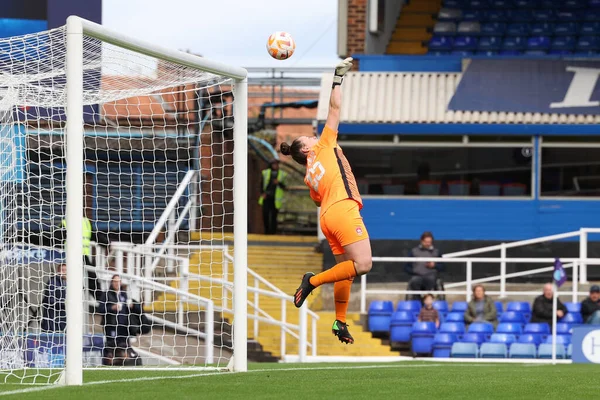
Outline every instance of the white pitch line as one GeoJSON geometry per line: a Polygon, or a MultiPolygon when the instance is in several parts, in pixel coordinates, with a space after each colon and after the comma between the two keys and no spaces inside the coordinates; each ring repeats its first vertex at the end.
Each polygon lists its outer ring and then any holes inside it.
{"type": "MultiPolygon", "coordinates": [[[[317,371],[322,370],[375,369],[413,368],[426,368],[448,366],[448,363],[440,364],[428,363],[430,364],[420,364],[416,365],[406,364],[365,365],[359,366],[355,365],[322,367],[297,367],[285,368],[263,369],[250,370],[245,373],[275,372],[282,371],[317,371]]],[[[125,379],[107,380],[87,382],[83,386],[117,383],[126,383],[144,381],[183,379],[211,376],[228,376],[232,373],[223,373],[213,372],[209,373],[194,374],[175,376],[167,376],[145,377],[125,379]]],[[[54,389],[67,388],[67,386],[61,385],[52,385],[50,386],[22,389],[5,392],[0,392],[0,396],[4,396],[16,394],[20,394],[54,389]]],[[[477,367],[496,367],[498,364],[481,364],[477,367]]],[[[452,367],[469,366],[473,366],[466,364],[457,364],[452,367]]]]}

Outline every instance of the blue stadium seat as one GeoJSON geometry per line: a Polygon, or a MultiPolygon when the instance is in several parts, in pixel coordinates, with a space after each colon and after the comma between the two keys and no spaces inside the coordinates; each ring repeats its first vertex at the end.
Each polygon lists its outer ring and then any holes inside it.
{"type": "Polygon", "coordinates": [[[589,9],[591,10],[586,10],[586,11],[583,16],[583,20],[586,21],[600,21],[600,9],[589,9]]]}
{"type": "Polygon", "coordinates": [[[536,0],[515,0],[513,5],[517,8],[531,9],[536,8],[537,4],[538,5],[536,0]]]}
{"type": "Polygon", "coordinates": [[[510,14],[510,10],[507,10],[498,9],[494,10],[490,10],[486,12],[482,15],[480,20],[484,22],[497,22],[504,23],[508,21],[510,14]]]}
{"type": "Polygon", "coordinates": [[[433,341],[436,331],[436,327],[434,322],[414,322],[411,337],[411,349],[414,354],[431,354],[433,350],[433,341]]]}
{"type": "Polygon", "coordinates": [[[458,358],[477,358],[478,354],[478,347],[476,343],[471,343],[457,342],[452,345],[451,352],[451,357],[458,358]]]}
{"type": "Polygon", "coordinates": [[[523,54],[528,55],[540,56],[548,54],[548,50],[527,50],[523,52],[523,54]]]}
{"type": "Polygon", "coordinates": [[[558,2],[555,0],[539,0],[539,4],[538,7],[544,9],[555,9],[560,7],[561,3],[560,1],[558,2]]]}
{"type": "Polygon", "coordinates": [[[465,6],[466,1],[464,0],[444,0],[443,3],[442,2],[444,8],[455,8],[459,9],[465,6]]]}
{"type": "Polygon", "coordinates": [[[507,303],[506,311],[510,311],[519,312],[525,314],[531,314],[531,307],[530,303],[521,301],[515,301],[507,303]]]}
{"type": "Polygon", "coordinates": [[[398,302],[396,307],[396,311],[406,311],[417,312],[417,313],[421,310],[422,306],[420,301],[418,300],[409,300],[405,301],[400,301],[398,302]]]}
{"type": "Polygon", "coordinates": [[[439,332],[444,333],[452,333],[457,335],[461,335],[464,334],[465,330],[465,325],[464,323],[456,322],[443,322],[440,327],[439,332]]]}
{"type": "Polygon", "coordinates": [[[576,22],[582,19],[582,13],[577,10],[558,10],[560,11],[556,11],[555,16],[556,20],[564,22],[576,22]]]}
{"type": "Polygon", "coordinates": [[[445,358],[450,356],[450,351],[453,344],[458,340],[458,335],[451,333],[444,333],[440,332],[434,336],[433,347],[433,357],[441,358],[445,358]]]}
{"type": "Polygon", "coordinates": [[[494,327],[491,323],[485,322],[474,322],[469,326],[468,331],[470,333],[482,333],[490,335],[494,332],[494,327]]]}
{"type": "Polygon", "coordinates": [[[588,2],[588,6],[591,8],[600,8],[600,0],[589,0],[588,2]]]}
{"type": "Polygon", "coordinates": [[[553,24],[548,23],[544,22],[539,22],[541,23],[537,23],[531,24],[530,29],[530,35],[535,36],[549,36],[553,34],[553,28],[554,28],[553,24]]]}
{"type": "Polygon", "coordinates": [[[476,333],[466,333],[462,335],[461,340],[463,342],[477,343],[479,346],[482,342],[483,344],[487,339],[484,334],[476,333]]]}
{"type": "MultiPolygon", "coordinates": [[[[498,316],[502,314],[504,311],[504,306],[502,302],[500,301],[495,301],[495,305],[497,312],[498,316]]],[[[484,186],[491,186],[492,184],[497,187],[497,192],[499,196],[500,188],[499,184],[495,183],[489,183],[485,185],[483,184],[480,185],[480,194],[481,192],[481,187],[484,186]]]]}
{"type": "Polygon", "coordinates": [[[526,334],[521,334],[518,338],[517,342],[520,343],[528,343],[536,345],[536,346],[542,343],[543,339],[541,334],[528,333],[526,334]]]}
{"type": "Polygon", "coordinates": [[[438,181],[421,181],[418,183],[419,193],[421,195],[439,195],[440,193],[441,183],[438,181]]]}
{"type": "Polygon", "coordinates": [[[513,343],[509,349],[509,358],[522,358],[531,359],[536,358],[536,345],[529,343],[513,343]]]}
{"type": "Polygon", "coordinates": [[[505,56],[519,56],[524,53],[523,52],[519,50],[501,50],[499,53],[500,55],[505,56]]]}
{"type": "Polygon", "coordinates": [[[524,49],[525,48],[526,40],[524,37],[514,36],[507,36],[504,40],[502,45],[502,49],[504,50],[515,51],[519,51],[524,49]]]}
{"type": "Polygon", "coordinates": [[[526,189],[527,189],[526,185],[519,183],[507,183],[502,185],[503,193],[504,196],[524,196],[526,193],[526,189]]]}
{"type": "Polygon", "coordinates": [[[562,22],[554,25],[553,30],[553,34],[556,36],[568,36],[577,35],[580,30],[579,25],[574,22],[562,22]]]}
{"type": "Polygon", "coordinates": [[[433,308],[437,310],[440,313],[446,313],[449,311],[449,307],[447,301],[443,300],[437,300],[433,302],[433,308]]]}
{"type": "Polygon", "coordinates": [[[595,36],[600,35],[600,22],[596,21],[589,21],[581,24],[581,26],[579,30],[579,34],[583,36],[595,36]]]}
{"type": "Polygon", "coordinates": [[[461,20],[462,16],[462,12],[460,9],[454,8],[441,8],[438,14],[438,20],[441,21],[457,21],[461,20]]]}
{"type": "Polygon", "coordinates": [[[512,23],[508,25],[505,34],[508,36],[525,36],[529,34],[529,24],[520,22],[515,22],[517,23],[512,23]]]}
{"type": "Polygon", "coordinates": [[[528,10],[524,10],[518,9],[520,10],[515,10],[510,12],[508,15],[510,21],[515,22],[529,22],[533,20],[533,16],[532,11],[528,10]]]}
{"type": "Polygon", "coordinates": [[[428,49],[434,51],[451,51],[453,44],[453,38],[448,36],[433,36],[429,42],[428,49]]]}
{"type": "MultiPolygon", "coordinates": [[[[500,49],[502,42],[502,38],[494,36],[487,36],[479,38],[478,49],[480,51],[496,51],[500,49]]],[[[481,193],[481,184],[480,186],[480,195],[481,193]]],[[[499,191],[499,184],[498,186],[498,193],[499,191]]]]}
{"type": "Polygon", "coordinates": [[[571,359],[572,358],[572,354],[573,346],[571,342],[567,347],[566,353],[566,357],[567,359],[571,359]]]}
{"type": "Polygon", "coordinates": [[[480,358],[507,358],[507,345],[503,343],[483,343],[480,348],[479,354],[480,358]]]}
{"type": "Polygon", "coordinates": [[[468,303],[465,301],[455,301],[452,305],[451,312],[460,312],[464,313],[464,311],[466,311],[468,307],[468,303]]]}
{"type": "Polygon", "coordinates": [[[587,1],[581,0],[563,0],[561,7],[567,9],[581,9],[586,8],[587,4],[587,1]]]}
{"type": "Polygon", "coordinates": [[[564,304],[567,309],[569,313],[581,313],[581,303],[565,302],[564,304]]]}
{"type": "Polygon", "coordinates": [[[452,36],[456,34],[457,29],[456,24],[455,22],[439,21],[434,26],[433,31],[434,35],[439,36],[452,36]]]}
{"type": "Polygon", "coordinates": [[[516,336],[513,334],[497,333],[493,333],[495,334],[492,334],[489,341],[492,343],[503,343],[507,345],[509,345],[516,342],[517,340],[516,336]]]}
{"type": "Polygon", "coordinates": [[[490,4],[490,8],[501,9],[509,9],[513,7],[514,5],[513,0],[492,0],[490,4]]]}
{"type": "Polygon", "coordinates": [[[545,51],[549,49],[551,44],[551,38],[547,36],[533,36],[528,38],[527,43],[527,50],[530,51],[530,50],[539,51],[541,50],[545,51]]]}
{"type": "Polygon", "coordinates": [[[556,16],[553,10],[548,9],[544,10],[540,10],[534,10],[532,13],[532,19],[538,22],[551,22],[555,20],[556,16]]]}
{"type": "MultiPolygon", "coordinates": [[[[558,335],[557,333],[556,338],[556,343],[559,344],[566,346],[571,343],[571,335],[558,335]]],[[[552,342],[552,335],[548,336],[544,342],[544,343],[551,344],[552,342]]]]}
{"type": "Polygon", "coordinates": [[[560,322],[570,324],[581,324],[583,323],[583,319],[581,314],[579,313],[574,313],[568,312],[564,317],[560,319],[560,322]]]}
{"type": "Polygon", "coordinates": [[[494,56],[498,55],[498,51],[496,50],[479,50],[474,54],[481,56],[494,56]]]}
{"type": "Polygon", "coordinates": [[[573,53],[572,51],[568,50],[550,49],[552,50],[548,51],[548,54],[553,55],[569,55],[573,53]]]}
{"type": "Polygon", "coordinates": [[[479,22],[473,21],[465,21],[459,23],[457,29],[457,34],[468,36],[479,36],[481,28],[481,26],[479,22]]]}
{"type": "Polygon", "coordinates": [[[558,36],[553,39],[551,46],[551,50],[564,50],[571,51],[574,49],[577,42],[576,38],[573,36],[558,36]]]}
{"type": "Polygon", "coordinates": [[[560,323],[560,322],[556,324],[556,328],[557,334],[571,334],[571,329],[573,328],[569,325],[571,324],[564,323],[560,323]]]}
{"type": "Polygon", "coordinates": [[[462,312],[451,312],[447,314],[445,318],[445,322],[455,322],[464,323],[464,313],[462,312]]]}
{"type": "Polygon", "coordinates": [[[507,28],[506,23],[496,22],[489,22],[481,24],[480,35],[483,36],[502,36],[505,32],[507,28]]]}
{"type": "Polygon", "coordinates": [[[524,333],[531,333],[535,334],[548,335],[551,333],[550,326],[546,323],[530,323],[526,324],[524,329],[524,333]]]}
{"type": "Polygon", "coordinates": [[[405,186],[401,184],[392,184],[388,185],[383,185],[383,194],[386,195],[403,195],[405,191],[405,186]]]}
{"type": "Polygon", "coordinates": [[[486,9],[490,8],[490,2],[487,0],[469,0],[469,5],[468,3],[469,8],[474,9],[486,9]]]}
{"type": "Polygon", "coordinates": [[[523,313],[511,311],[507,311],[502,314],[502,315],[499,320],[501,322],[512,322],[517,323],[524,324],[527,322],[523,313]]]}
{"type": "Polygon", "coordinates": [[[454,50],[449,54],[465,57],[470,56],[474,54],[474,51],[468,50],[454,50]]]}
{"type": "MultiPolygon", "coordinates": [[[[445,56],[450,55],[451,52],[449,51],[439,51],[433,50],[435,51],[428,50],[427,54],[429,55],[438,56],[445,56]]],[[[360,193],[363,193],[363,191],[360,191],[360,193]]]]}
{"type": "Polygon", "coordinates": [[[389,335],[390,335],[390,342],[397,343],[406,343],[410,342],[412,329],[412,326],[415,320],[413,313],[410,311],[398,311],[391,315],[389,335]]]}
{"type": "MultiPolygon", "coordinates": [[[[550,344],[544,343],[539,345],[538,352],[538,358],[543,359],[552,359],[552,345],[550,344]]],[[[564,359],[566,355],[565,346],[561,344],[556,344],[556,359],[564,359]]]]}
{"type": "Polygon", "coordinates": [[[505,322],[507,323],[501,323],[497,325],[496,332],[499,333],[505,333],[509,334],[520,335],[522,332],[522,325],[519,323],[505,322]]]}
{"type": "Polygon", "coordinates": [[[393,303],[390,301],[374,301],[370,303],[368,313],[368,327],[369,331],[374,333],[389,332],[390,326],[390,322],[393,311],[393,303]]]}
{"type": "MultiPolygon", "coordinates": [[[[466,181],[452,181],[448,182],[448,195],[453,196],[468,196],[470,191],[470,182],[466,181]]],[[[490,39],[488,38],[483,38],[486,39],[490,39]]]]}
{"type": "Polygon", "coordinates": [[[486,13],[480,10],[466,10],[462,12],[462,20],[465,21],[475,21],[479,22],[484,20],[486,15],[486,13]]]}

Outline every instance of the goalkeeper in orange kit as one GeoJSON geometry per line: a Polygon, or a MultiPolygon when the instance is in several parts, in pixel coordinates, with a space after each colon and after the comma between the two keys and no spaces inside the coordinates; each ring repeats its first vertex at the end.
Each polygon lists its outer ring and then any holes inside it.
{"type": "Polygon", "coordinates": [[[318,274],[306,273],[294,297],[295,307],[301,307],[308,295],[317,287],[326,283],[334,283],[334,293],[336,316],[332,330],[342,343],[351,343],[355,342],[348,330],[346,316],[352,283],[355,277],[369,272],[372,265],[371,247],[367,231],[360,214],[363,204],[350,166],[337,142],[337,129],[339,124],[341,101],[341,87],[344,75],[352,68],[352,58],[348,58],[336,65],[326,123],[320,138],[303,136],[298,138],[290,145],[283,143],[280,151],[285,155],[291,155],[295,161],[306,167],[305,183],[310,188],[310,196],[321,209],[320,220],[322,230],[328,241],[336,260],[337,264],[330,269],[318,274]]]}

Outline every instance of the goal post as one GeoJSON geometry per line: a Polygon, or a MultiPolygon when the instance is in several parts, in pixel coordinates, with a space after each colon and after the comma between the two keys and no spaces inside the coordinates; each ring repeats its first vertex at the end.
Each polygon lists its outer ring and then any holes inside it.
{"type": "MultiPolygon", "coordinates": [[[[84,356],[85,335],[99,333],[100,315],[92,315],[90,302],[89,271],[102,272],[87,263],[86,210],[105,217],[103,232],[107,237],[126,226],[137,224],[144,235],[165,220],[161,214],[174,196],[185,193],[187,203],[178,202],[168,223],[179,225],[188,218],[188,230],[203,231],[222,241],[233,231],[233,287],[228,279],[226,245],[198,246],[197,272],[189,273],[191,253],[164,255],[165,271],[183,259],[176,272],[155,277],[146,262],[155,254],[143,243],[129,254],[122,246],[116,252],[123,257],[103,274],[105,295],[111,288],[111,274],[119,273],[130,279],[140,297],[152,292],[141,301],[143,309],[155,311],[157,293],[164,290],[162,316],[151,315],[164,332],[158,352],[141,347],[137,353],[150,354],[157,367],[183,365],[224,369],[222,361],[212,364],[214,347],[224,350],[214,357],[228,362],[228,367],[237,372],[247,371],[247,155],[247,123],[248,103],[247,71],[118,33],[73,15],[62,28],[31,35],[0,40],[0,66],[0,90],[7,95],[0,99],[0,108],[12,110],[0,117],[1,142],[28,130],[23,159],[28,163],[21,183],[7,182],[4,148],[0,148],[0,183],[6,190],[0,193],[0,279],[5,297],[12,296],[14,304],[3,301],[0,349],[0,370],[5,382],[54,382],[61,371],[60,384],[83,385],[84,356]],[[59,220],[67,229],[62,246],[39,243],[45,252],[66,252],[65,261],[24,273],[25,257],[14,255],[31,244],[31,231],[38,228],[42,239],[44,227],[59,220]],[[55,268],[62,268],[66,264],[65,326],[54,330],[29,326],[36,317],[38,322],[55,268]],[[201,355],[189,354],[188,336],[176,337],[181,331],[212,348],[201,355]],[[124,193],[111,191],[111,174],[118,174],[119,185],[130,186],[132,199],[113,199],[124,193]],[[55,360],[37,364],[28,342],[40,343],[47,340],[44,357],[55,360]],[[214,214],[195,216],[200,206],[193,197],[210,196],[214,214]],[[124,125],[108,120],[105,104],[123,113],[124,125]],[[175,362],[167,357],[177,352],[178,340],[189,362],[175,362]],[[222,313],[221,333],[215,333],[214,312],[222,313]],[[34,318],[18,314],[34,304],[38,311],[34,318]],[[111,128],[116,137],[89,138],[87,134],[108,133],[111,128]],[[50,348],[60,342],[64,361],[50,348]],[[136,211],[114,206],[139,202],[136,211]],[[202,167],[206,157],[215,158],[215,167],[202,167]],[[181,179],[193,169],[198,182],[181,179]],[[137,73],[153,62],[155,72],[137,73]],[[179,129],[196,131],[182,140],[179,129]],[[40,190],[40,199],[32,200],[33,186],[40,190]],[[186,312],[197,312],[194,327],[186,312]],[[105,70],[111,81],[117,87],[106,87],[105,70]],[[190,274],[198,279],[188,290],[190,274]],[[120,155],[128,151],[132,154],[125,162],[120,155]],[[152,148],[155,138],[164,148],[152,148]],[[169,162],[176,163],[175,171],[169,171],[169,162]],[[222,335],[213,347],[213,335],[222,335]],[[130,117],[131,110],[139,111],[139,116],[130,117]],[[197,104],[201,96],[207,109],[197,104]],[[144,151],[151,153],[147,166],[144,151]],[[86,176],[94,168],[94,178],[86,176]],[[232,302],[224,296],[228,289],[232,302]],[[102,139],[104,148],[95,147],[102,139]],[[46,133],[46,140],[35,136],[46,133]],[[191,185],[185,190],[176,185],[191,185]],[[144,177],[147,167],[151,178],[144,177]],[[104,186],[100,187],[100,169],[104,186]],[[208,264],[208,272],[199,270],[208,264]],[[90,162],[90,152],[97,158],[90,162]],[[167,317],[167,303],[172,304],[167,317]]],[[[117,234],[114,244],[122,241],[117,234]]]]}

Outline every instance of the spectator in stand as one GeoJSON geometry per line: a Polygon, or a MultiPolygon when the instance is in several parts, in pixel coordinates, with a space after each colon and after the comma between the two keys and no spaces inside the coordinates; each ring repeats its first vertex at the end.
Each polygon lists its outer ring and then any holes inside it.
{"type": "Polygon", "coordinates": [[[423,306],[419,313],[418,320],[420,322],[435,322],[436,328],[439,328],[440,323],[438,311],[433,307],[434,296],[431,294],[426,294],[423,299],[423,306]]]}
{"type": "Polygon", "coordinates": [[[497,310],[493,300],[485,294],[485,288],[481,285],[476,285],[473,289],[473,297],[464,313],[465,323],[470,324],[474,322],[488,322],[496,326],[498,322],[497,317],[497,310]]]}
{"type": "Polygon", "coordinates": [[[285,183],[286,173],[279,168],[279,160],[273,159],[270,163],[270,167],[262,171],[261,180],[261,195],[259,199],[259,204],[263,210],[263,217],[265,234],[276,234],[277,230],[277,214],[282,205],[285,187],[285,183]]]}
{"type": "MultiPolygon", "coordinates": [[[[551,282],[544,285],[543,294],[539,296],[534,300],[531,321],[533,323],[547,323],[552,326],[553,314],[553,286],[551,282]]],[[[568,311],[560,299],[557,299],[557,320],[563,317],[568,311]]]]}
{"type": "MultiPolygon", "coordinates": [[[[421,261],[406,264],[405,270],[411,277],[408,283],[408,289],[412,291],[426,291],[435,290],[437,285],[438,274],[443,268],[443,264],[438,262],[426,262],[421,261]]],[[[438,249],[434,247],[433,242],[434,238],[431,232],[424,232],[421,236],[419,245],[411,250],[409,257],[428,258],[436,258],[441,257],[441,253],[438,249]]],[[[413,295],[413,299],[420,299],[420,295],[413,295]]]]}
{"type": "Polygon", "coordinates": [[[41,330],[49,332],[64,332],[66,328],[66,277],[67,267],[64,262],[57,266],[56,270],[56,274],[49,279],[45,286],[42,302],[42,313],[41,330]]]}
{"type": "Polygon", "coordinates": [[[132,313],[133,303],[128,297],[126,290],[123,290],[120,275],[113,275],[109,289],[105,294],[99,308],[103,314],[102,319],[106,340],[103,363],[106,365],[128,365],[131,359],[135,365],[139,357],[130,346],[130,327],[131,329],[130,316],[132,313]]]}
{"type": "Polygon", "coordinates": [[[581,304],[581,312],[583,320],[586,324],[600,325],[600,286],[594,285],[590,287],[589,297],[584,300],[581,304]]]}

